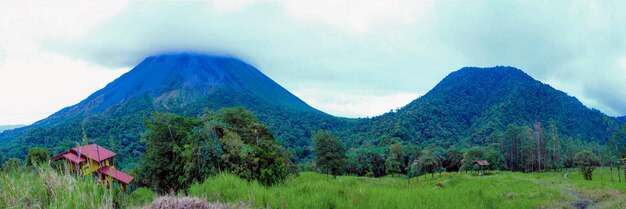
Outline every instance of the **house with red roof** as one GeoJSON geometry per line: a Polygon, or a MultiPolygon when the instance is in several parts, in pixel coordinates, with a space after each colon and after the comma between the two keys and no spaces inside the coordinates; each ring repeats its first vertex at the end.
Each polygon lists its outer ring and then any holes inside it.
{"type": "Polygon", "coordinates": [[[108,187],[112,185],[114,186],[119,185],[125,190],[127,189],[129,184],[133,181],[134,177],[116,169],[114,158],[116,154],[96,144],[89,144],[89,145],[72,148],[52,158],[53,161],[64,161],[71,171],[81,173],[84,175],[93,175],[94,179],[98,179],[99,182],[106,183],[108,187]]]}

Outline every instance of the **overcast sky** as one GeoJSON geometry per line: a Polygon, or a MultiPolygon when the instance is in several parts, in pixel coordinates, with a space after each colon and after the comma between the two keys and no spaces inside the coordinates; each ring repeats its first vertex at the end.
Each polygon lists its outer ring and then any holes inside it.
{"type": "Polygon", "coordinates": [[[193,51],[235,56],[251,64],[312,106],[333,115],[351,117],[375,116],[405,105],[427,92],[446,75],[465,66],[484,66],[505,65],[517,67],[539,80],[578,98],[586,105],[613,116],[626,114],[626,7],[626,1],[480,1],[476,0],[460,1],[352,1],[348,0],[284,1],[241,1],[225,0],[206,2],[156,2],[12,1],[0,0],[0,124],[30,124],[63,108],[77,103],[130,69],[147,56],[167,52],[193,51]]]}

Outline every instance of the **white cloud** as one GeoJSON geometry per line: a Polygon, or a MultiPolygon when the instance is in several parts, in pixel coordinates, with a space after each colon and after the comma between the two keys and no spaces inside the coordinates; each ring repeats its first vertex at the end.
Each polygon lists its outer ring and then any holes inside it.
{"type": "Polygon", "coordinates": [[[5,96],[0,106],[0,123],[30,123],[65,106],[75,103],[151,54],[173,51],[195,51],[235,55],[250,63],[313,106],[340,116],[370,116],[404,105],[418,95],[406,92],[426,92],[447,74],[464,66],[508,65],[518,67],[534,77],[579,98],[585,104],[612,115],[626,115],[626,69],[624,62],[626,43],[626,4],[622,1],[575,1],[566,3],[549,1],[438,1],[427,0],[393,1],[287,1],[216,0],[211,2],[125,1],[92,2],[70,1],[1,1],[0,11],[0,95],[5,96]]]}
{"type": "Polygon", "coordinates": [[[360,94],[313,89],[306,89],[302,90],[297,90],[292,93],[303,99],[310,105],[330,114],[345,117],[370,117],[377,116],[395,109],[400,108],[422,95],[416,93],[408,92],[395,93],[382,95],[360,94]]]}
{"type": "Polygon", "coordinates": [[[69,59],[61,55],[52,53],[33,53],[30,57],[8,56],[0,67],[0,90],[3,99],[0,108],[0,124],[29,124],[44,118],[66,106],[77,103],[130,69],[126,68],[115,70],[107,69],[78,60],[69,59]]]}
{"type": "Polygon", "coordinates": [[[282,5],[290,16],[301,21],[310,22],[318,22],[330,25],[340,29],[346,30],[357,33],[365,33],[370,31],[373,26],[381,24],[400,23],[408,26],[418,21],[418,18],[426,16],[431,9],[433,2],[432,0],[421,0],[405,1],[393,0],[389,1],[367,0],[345,0],[341,1],[329,0],[319,0],[317,1],[281,1],[282,5]]]}

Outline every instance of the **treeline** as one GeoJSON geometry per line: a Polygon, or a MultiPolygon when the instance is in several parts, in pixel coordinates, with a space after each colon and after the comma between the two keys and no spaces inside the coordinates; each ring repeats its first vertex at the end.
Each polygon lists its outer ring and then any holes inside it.
{"type": "Polygon", "coordinates": [[[315,141],[326,141],[318,138],[337,138],[328,132],[319,132],[313,136],[314,150],[317,158],[302,166],[306,170],[320,170],[334,175],[343,174],[378,177],[387,175],[402,174],[414,176],[445,171],[450,172],[486,169],[474,164],[478,160],[486,160],[490,165],[487,169],[527,172],[543,171],[584,166],[600,166],[622,167],[626,159],[626,124],[614,133],[607,145],[603,145],[585,140],[568,137],[560,137],[556,123],[550,121],[547,129],[539,122],[534,123],[532,127],[524,125],[509,125],[505,132],[495,132],[488,136],[483,146],[470,146],[464,142],[445,148],[434,143],[428,144],[423,146],[404,143],[397,137],[382,136],[375,144],[366,144],[358,148],[343,149],[342,155],[334,152],[333,156],[340,156],[344,163],[334,163],[338,166],[329,170],[327,162],[331,160],[319,158],[322,145],[317,145],[315,141]],[[576,156],[579,152],[586,159],[577,161],[576,156]]]}

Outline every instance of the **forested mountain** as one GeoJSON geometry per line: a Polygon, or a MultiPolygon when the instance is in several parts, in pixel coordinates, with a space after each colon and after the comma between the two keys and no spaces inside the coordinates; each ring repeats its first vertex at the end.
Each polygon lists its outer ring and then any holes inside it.
{"type": "MultiPolygon", "coordinates": [[[[123,167],[132,167],[145,148],[140,142],[140,134],[144,129],[144,119],[150,116],[152,112],[170,112],[187,116],[198,116],[207,111],[215,111],[222,107],[241,106],[251,110],[265,123],[269,125],[276,138],[289,148],[307,146],[311,130],[328,129],[335,127],[342,127],[346,120],[328,115],[311,107],[253,67],[235,58],[185,53],[181,54],[167,54],[149,57],[134,68],[76,105],[68,107],[30,126],[6,132],[0,135],[1,147],[6,156],[24,157],[29,146],[44,146],[50,148],[52,153],[57,153],[82,142],[83,130],[90,142],[95,142],[109,148],[120,155],[119,159],[123,167]]],[[[303,156],[309,156],[308,151],[301,149],[291,149],[303,156]]]]}
{"type": "Polygon", "coordinates": [[[626,116],[620,116],[622,117],[617,117],[616,120],[621,124],[622,124],[626,123],[626,116]]]}
{"type": "Polygon", "coordinates": [[[538,81],[515,67],[499,67],[486,68],[466,67],[448,75],[428,93],[395,112],[390,112],[361,123],[354,132],[357,136],[352,139],[355,144],[364,144],[363,138],[376,144],[380,137],[392,137],[410,144],[433,143],[446,147],[453,144],[464,143],[471,145],[481,145],[493,142],[505,131],[510,124],[532,126],[537,122],[545,127],[553,120],[561,135],[577,138],[587,142],[592,141],[602,144],[606,143],[617,126],[616,119],[608,116],[597,110],[588,108],[575,98],[538,81]]]}
{"type": "Polygon", "coordinates": [[[0,125],[0,133],[1,133],[6,130],[9,130],[25,126],[23,125],[0,125]]]}
{"type": "Polygon", "coordinates": [[[373,164],[380,164],[390,145],[399,143],[419,149],[430,146],[441,150],[459,146],[468,148],[474,145],[491,146],[502,141],[511,125],[531,127],[547,130],[549,126],[561,136],[601,144],[606,143],[623,118],[610,117],[594,109],[587,108],[575,98],[538,81],[514,67],[464,68],[448,75],[428,93],[398,110],[369,119],[350,119],[334,117],[311,107],[250,65],[233,58],[184,53],[180,54],[167,54],[149,57],[130,71],[79,103],[66,108],[30,126],[0,133],[0,149],[6,157],[25,157],[30,146],[42,146],[50,148],[54,154],[83,142],[84,138],[90,143],[98,143],[119,154],[119,167],[128,168],[135,167],[140,155],[145,152],[145,145],[140,142],[140,134],[145,130],[144,123],[153,112],[169,112],[185,116],[201,116],[207,111],[214,111],[223,107],[242,106],[252,111],[263,123],[267,124],[274,135],[291,153],[293,161],[305,163],[311,156],[311,133],[319,129],[334,132],[348,148],[375,152],[371,160],[373,164]]]}

